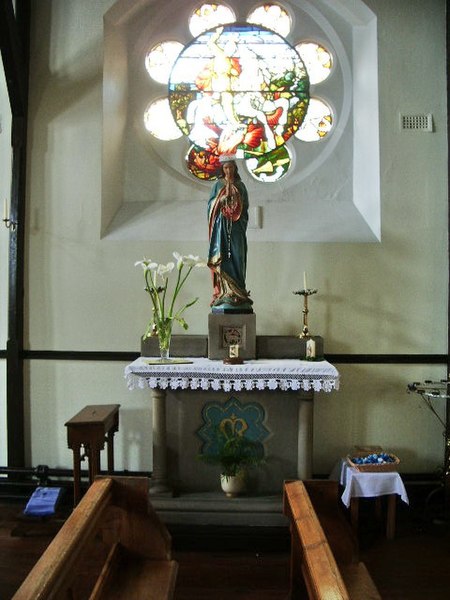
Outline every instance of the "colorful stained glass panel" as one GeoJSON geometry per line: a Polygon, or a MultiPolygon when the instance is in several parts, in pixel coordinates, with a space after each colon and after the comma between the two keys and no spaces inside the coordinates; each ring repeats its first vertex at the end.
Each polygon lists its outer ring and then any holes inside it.
{"type": "Polygon", "coordinates": [[[290,16],[286,10],[279,5],[267,3],[258,7],[250,13],[247,19],[249,23],[260,25],[272,30],[285,37],[290,33],[292,25],[290,16]]]}
{"type": "Polygon", "coordinates": [[[152,135],[158,139],[168,141],[177,139],[181,137],[182,133],[175,123],[172,116],[167,98],[162,98],[150,103],[147,107],[144,113],[144,124],[146,128],[152,135]]]}
{"type": "Polygon", "coordinates": [[[323,46],[314,42],[303,42],[296,45],[295,48],[299,53],[307,69],[311,85],[325,81],[329,76],[332,70],[333,64],[333,58],[331,53],[323,46]]]}
{"type": "Polygon", "coordinates": [[[201,33],[216,26],[234,22],[236,20],[233,12],[229,7],[215,3],[205,3],[200,6],[193,12],[189,21],[189,28],[192,35],[196,37],[201,33]]]}
{"type": "Polygon", "coordinates": [[[287,174],[292,162],[291,154],[287,146],[284,145],[271,152],[257,158],[256,157],[246,160],[246,165],[248,170],[254,178],[261,182],[268,183],[272,183],[278,181],[287,174]]]}
{"type": "Polygon", "coordinates": [[[321,99],[311,97],[307,115],[300,129],[296,132],[295,137],[306,142],[312,142],[321,140],[331,131],[333,124],[333,118],[332,111],[328,104],[321,99]]]}
{"type": "Polygon", "coordinates": [[[145,58],[145,65],[148,73],[156,82],[167,84],[172,67],[183,48],[181,43],[174,41],[165,41],[153,47],[147,54],[145,58]]]}
{"type": "Polygon", "coordinates": [[[234,154],[238,158],[259,157],[280,147],[300,128],[307,110],[309,101],[309,81],[306,69],[298,53],[280,35],[263,28],[246,24],[237,24],[218,27],[199,36],[181,52],[171,72],[169,83],[169,101],[172,114],[181,131],[188,136],[192,144],[217,156],[224,154],[234,154]]]}
{"type": "Polygon", "coordinates": [[[203,180],[212,180],[217,179],[221,171],[221,164],[218,155],[212,152],[194,145],[192,145],[186,157],[186,162],[188,170],[196,177],[203,180]]]}

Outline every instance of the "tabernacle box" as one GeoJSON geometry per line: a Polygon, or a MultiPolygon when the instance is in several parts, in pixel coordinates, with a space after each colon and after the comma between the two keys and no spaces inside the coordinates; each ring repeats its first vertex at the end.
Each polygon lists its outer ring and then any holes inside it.
{"type": "Polygon", "coordinates": [[[239,357],[244,360],[256,358],[256,315],[253,313],[210,313],[208,317],[208,358],[212,360],[229,358],[229,350],[230,346],[239,345],[239,357]]]}

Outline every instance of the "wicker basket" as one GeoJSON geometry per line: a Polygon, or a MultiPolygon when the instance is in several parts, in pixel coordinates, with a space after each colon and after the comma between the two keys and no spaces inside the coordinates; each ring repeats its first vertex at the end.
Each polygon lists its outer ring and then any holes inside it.
{"type": "Polygon", "coordinates": [[[350,466],[362,472],[392,472],[397,471],[400,460],[396,455],[388,453],[393,460],[393,462],[378,463],[356,464],[351,460],[352,456],[348,455],[347,457],[347,461],[350,466]]]}

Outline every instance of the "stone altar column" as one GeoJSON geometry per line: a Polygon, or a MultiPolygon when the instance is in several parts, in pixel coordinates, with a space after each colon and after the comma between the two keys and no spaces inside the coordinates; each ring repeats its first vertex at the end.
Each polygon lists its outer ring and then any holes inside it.
{"type": "Polygon", "coordinates": [[[166,421],[166,391],[155,388],[151,390],[153,405],[153,466],[150,490],[150,494],[158,494],[170,492],[167,476],[167,444],[166,421]]]}
{"type": "Polygon", "coordinates": [[[302,480],[312,478],[313,442],[313,406],[314,392],[305,392],[300,394],[298,413],[298,447],[297,470],[297,477],[302,480]]]}

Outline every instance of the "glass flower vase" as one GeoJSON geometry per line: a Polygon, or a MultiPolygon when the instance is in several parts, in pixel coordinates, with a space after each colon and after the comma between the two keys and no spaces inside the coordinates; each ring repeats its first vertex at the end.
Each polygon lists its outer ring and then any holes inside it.
{"type": "Polygon", "coordinates": [[[168,318],[159,323],[157,329],[158,339],[159,343],[160,357],[162,361],[168,361],[170,358],[170,345],[171,341],[173,320],[168,318]]]}

